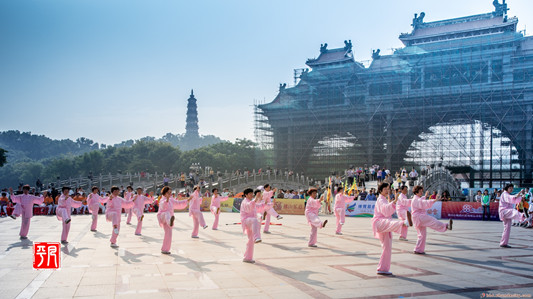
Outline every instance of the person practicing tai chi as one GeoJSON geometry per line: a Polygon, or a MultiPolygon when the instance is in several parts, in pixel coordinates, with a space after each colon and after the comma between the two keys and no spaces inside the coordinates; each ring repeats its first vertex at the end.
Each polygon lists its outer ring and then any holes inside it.
{"type": "Polygon", "coordinates": [[[403,226],[412,226],[411,214],[408,212],[406,221],[398,220],[392,220],[391,216],[394,215],[397,198],[390,202],[388,200],[390,193],[390,187],[388,183],[383,183],[378,186],[378,193],[379,195],[376,202],[374,210],[374,215],[372,221],[372,226],[374,237],[380,239],[382,249],[382,253],[378,264],[377,271],[377,275],[393,275],[390,271],[392,248],[392,232],[400,233],[403,226]]]}
{"type": "Polygon", "coordinates": [[[119,235],[121,218],[122,208],[128,209],[133,207],[133,201],[124,199],[124,198],[118,196],[120,188],[114,185],[111,189],[111,193],[108,199],[107,207],[106,212],[106,220],[112,223],[113,227],[112,234],[110,240],[110,246],[114,248],[119,247],[116,243],[118,235],[119,235]]]}
{"type": "Polygon", "coordinates": [[[514,196],[510,194],[514,191],[514,186],[515,185],[511,184],[506,185],[502,194],[501,195],[499,203],[499,215],[500,219],[503,223],[504,227],[500,243],[500,247],[507,248],[512,248],[508,245],[511,229],[512,221],[515,220],[520,222],[525,219],[520,212],[514,208],[514,205],[518,204],[521,202],[524,189],[514,196]]]}
{"type": "Polygon", "coordinates": [[[190,198],[189,210],[189,214],[193,219],[193,230],[191,236],[193,238],[199,238],[198,236],[199,226],[202,226],[204,230],[208,227],[206,224],[200,207],[203,199],[200,193],[200,186],[195,186],[193,190],[194,191],[190,198]]]}
{"type": "Polygon", "coordinates": [[[87,200],[89,211],[92,215],[92,222],[90,230],[94,232],[96,232],[97,227],[98,215],[100,207],[101,204],[105,204],[108,200],[108,198],[104,198],[99,195],[99,191],[98,187],[94,186],[93,186],[87,200]]]}
{"type": "Polygon", "coordinates": [[[45,196],[48,194],[45,190],[43,195],[39,197],[29,194],[30,189],[30,185],[24,185],[22,189],[23,194],[18,195],[14,195],[12,187],[8,189],[11,195],[11,199],[13,203],[16,203],[15,209],[10,217],[14,219],[18,217],[22,216],[21,228],[19,234],[21,239],[27,239],[27,237],[29,230],[31,219],[33,216],[33,205],[35,204],[39,205],[43,204],[45,196]]]}
{"type": "MultiPolygon", "coordinates": [[[[131,200],[133,195],[134,195],[133,188],[132,186],[127,186],[127,189],[125,193],[124,191],[124,199],[127,200],[131,200]]],[[[124,209],[127,217],[126,220],[126,224],[131,224],[131,221],[133,212],[132,208],[126,208],[124,209]]]]}
{"type": "Polygon", "coordinates": [[[267,184],[263,186],[263,190],[262,196],[264,203],[264,211],[263,218],[265,221],[265,225],[263,231],[264,233],[269,234],[270,234],[269,228],[270,226],[270,222],[271,216],[275,217],[279,220],[283,219],[283,217],[278,214],[273,207],[274,205],[273,201],[272,199],[273,195],[277,190],[276,188],[272,190],[271,185],[267,184]]]}
{"type": "Polygon", "coordinates": [[[159,208],[158,212],[157,217],[159,224],[164,230],[164,236],[163,243],[161,249],[161,254],[171,254],[170,250],[172,241],[172,228],[174,224],[175,218],[174,213],[174,209],[184,209],[190,199],[178,200],[171,197],[172,191],[169,186],[165,186],[161,191],[162,196],[159,202],[159,208]]]}
{"type": "MultiPolygon", "coordinates": [[[[403,221],[407,220],[407,212],[409,212],[409,208],[411,207],[411,199],[407,198],[408,188],[405,184],[399,188],[400,190],[399,194],[396,194],[395,198],[398,197],[398,199],[396,203],[396,211],[398,218],[398,219],[403,221]]],[[[401,241],[408,241],[407,236],[408,230],[408,226],[403,226],[401,230],[401,231],[399,239],[401,241]]]]}
{"type": "Polygon", "coordinates": [[[338,235],[342,235],[342,226],[344,225],[345,221],[346,204],[351,202],[355,200],[355,196],[347,196],[344,192],[344,188],[342,187],[338,187],[337,190],[337,194],[335,197],[334,209],[336,218],[336,234],[338,235]]]}
{"type": "Polygon", "coordinates": [[[255,193],[252,189],[248,188],[243,191],[244,197],[241,204],[240,209],[240,215],[243,232],[247,234],[248,240],[246,245],[246,249],[244,253],[244,257],[243,262],[250,263],[255,263],[253,256],[254,248],[254,244],[261,242],[260,225],[261,225],[257,217],[257,209],[264,209],[264,204],[261,199],[260,202],[257,202],[257,197],[254,199],[254,195],[260,194],[261,190],[256,190],[255,193]]]}
{"type": "Polygon", "coordinates": [[[322,222],[318,216],[318,213],[321,206],[322,199],[316,199],[318,192],[316,188],[310,188],[307,192],[309,196],[305,209],[305,215],[308,222],[311,227],[311,231],[310,238],[308,243],[308,247],[317,247],[316,243],[317,241],[317,232],[318,228],[323,228],[327,224],[328,220],[323,221],[322,222]]]}
{"type": "Polygon", "coordinates": [[[427,200],[429,194],[429,190],[424,197],[422,196],[424,191],[422,186],[415,186],[413,189],[414,196],[411,203],[412,216],[413,224],[417,231],[418,239],[414,251],[415,254],[425,254],[426,234],[426,228],[429,227],[436,231],[443,232],[447,230],[452,230],[453,221],[451,218],[448,224],[439,221],[435,218],[427,214],[427,209],[431,208],[438,198],[427,200]]]}
{"type": "Polygon", "coordinates": [[[210,205],[210,210],[214,215],[215,218],[213,223],[212,230],[218,230],[219,217],[220,213],[220,203],[229,199],[229,197],[227,196],[223,197],[219,195],[218,190],[217,188],[213,188],[211,193],[213,193],[210,205]]]}
{"type": "Polygon", "coordinates": [[[141,236],[142,225],[142,222],[144,217],[144,213],[145,205],[153,202],[152,198],[144,196],[143,193],[143,189],[140,185],[136,189],[136,194],[132,196],[132,200],[134,203],[132,210],[132,212],[136,215],[137,219],[137,226],[135,231],[135,235],[141,236]]]}
{"type": "Polygon", "coordinates": [[[73,199],[70,195],[69,197],[70,187],[63,186],[62,189],[62,193],[58,200],[58,205],[56,211],[56,215],[58,220],[62,222],[62,227],[61,244],[68,244],[67,240],[70,228],[71,216],[71,212],[72,208],[77,208],[81,207],[82,203],[81,201],[77,201],[73,199]]]}

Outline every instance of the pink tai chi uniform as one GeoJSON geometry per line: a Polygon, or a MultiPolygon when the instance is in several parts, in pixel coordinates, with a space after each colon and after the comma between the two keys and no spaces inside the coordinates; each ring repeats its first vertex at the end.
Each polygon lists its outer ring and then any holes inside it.
{"type": "Polygon", "coordinates": [[[217,196],[213,195],[211,201],[210,207],[210,211],[214,214],[215,219],[212,228],[213,230],[217,230],[218,228],[219,216],[220,212],[219,207],[220,209],[220,203],[229,199],[229,197],[225,197],[217,196]]]}
{"type": "Polygon", "coordinates": [[[500,246],[507,246],[509,240],[511,229],[511,225],[513,220],[520,221],[522,220],[522,214],[514,208],[514,204],[519,204],[523,198],[520,196],[514,196],[510,195],[507,191],[503,191],[499,203],[499,215],[500,219],[503,223],[504,227],[500,244],[500,246]]]}
{"type": "Polygon", "coordinates": [[[108,198],[104,198],[97,194],[91,193],[90,193],[87,200],[89,211],[92,215],[92,218],[91,231],[96,231],[97,225],[98,215],[100,207],[100,204],[105,204],[108,200],[108,198]]]}
{"type": "Polygon", "coordinates": [[[19,234],[21,238],[25,239],[27,237],[30,225],[31,218],[33,217],[33,205],[36,204],[41,205],[45,201],[43,196],[38,197],[33,195],[27,194],[22,194],[20,195],[11,195],[11,200],[12,198],[13,203],[17,203],[13,212],[13,215],[17,217],[22,216],[22,220],[20,232],[19,234]]]}
{"type": "Polygon", "coordinates": [[[254,243],[262,242],[261,241],[260,227],[261,225],[257,218],[257,209],[264,209],[264,203],[258,203],[254,200],[250,200],[245,197],[242,201],[240,208],[240,215],[243,232],[247,234],[248,240],[244,254],[244,261],[253,261],[254,243]]]}
{"type": "Polygon", "coordinates": [[[376,202],[372,222],[372,226],[374,237],[380,239],[382,249],[382,253],[378,265],[377,272],[389,272],[391,263],[392,245],[392,232],[400,233],[401,229],[404,224],[404,221],[398,220],[392,220],[391,216],[395,213],[395,203],[389,203],[387,199],[382,195],[380,194],[376,202]]]}
{"type": "Polygon", "coordinates": [[[164,230],[164,235],[163,244],[160,251],[164,252],[169,253],[170,251],[172,239],[172,230],[174,213],[174,209],[184,209],[187,205],[188,200],[177,200],[173,198],[168,198],[162,197],[159,202],[159,208],[158,212],[157,217],[159,224],[164,230]]]}
{"type": "Polygon", "coordinates": [[[427,209],[431,208],[436,201],[430,200],[426,200],[425,196],[421,197],[414,195],[411,205],[412,215],[413,224],[417,231],[417,235],[418,237],[416,245],[414,249],[415,253],[425,253],[426,233],[426,229],[427,227],[431,228],[436,231],[442,232],[446,231],[448,226],[444,223],[439,221],[435,218],[427,214],[427,209]]]}
{"type": "MultiPolygon", "coordinates": [[[[408,198],[405,194],[401,193],[400,193],[398,197],[398,199],[396,203],[396,211],[398,218],[399,219],[405,221],[407,220],[407,212],[411,206],[411,199],[408,198]]],[[[408,230],[408,226],[402,226],[401,232],[400,235],[400,239],[406,239],[407,237],[408,230]]]]}
{"type": "MultiPolygon", "coordinates": [[[[126,224],[131,224],[132,215],[133,209],[131,208],[124,208],[125,212],[127,215],[126,224]]],[[[131,200],[133,196],[133,194],[135,193],[126,191],[124,194],[124,199],[127,200],[131,200]]]]}
{"type": "Polygon", "coordinates": [[[116,245],[118,234],[120,230],[120,224],[121,220],[122,208],[128,209],[132,207],[134,203],[118,196],[113,198],[110,196],[108,200],[106,212],[106,220],[112,223],[113,227],[112,235],[110,241],[112,245],[116,245]],[[114,227],[116,224],[116,230],[114,227]]]}
{"type": "Polygon", "coordinates": [[[152,203],[153,200],[149,197],[147,197],[143,195],[136,194],[132,196],[133,200],[133,208],[132,210],[136,217],[137,215],[137,227],[135,230],[135,234],[140,237],[143,224],[144,212],[144,206],[147,204],[152,203]]]}
{"type": "Polygon", "coordinates": [[[193,216],[193,230],[191,236],[193,238],[198,238],[199,225],[200,227],[201,225],[204,229],[207,228],[203,215],[200,209],[201,204],[202,202],[202,198],[200,194],[198,188],[191,196],[189,207],[189,216],[193,216]]]}
{"type": "Polygon", "coordinates": [[[321,204],[319,200],[312,197],[309,197],[306,204],[305,213],[306,218],[308,222],[311,227],[311,232],[309,241],[308,246],[312,247],[316,247],[317,237],[317,232],[318,228],[322,228],[324,226],[324,222],[319,219],[318,214],[320,207],[321,209],[321,204]]]}
{"type": "Polygon", "coordinates": [[[355,196],[348,196],[342,193],[340,193],[335,196],[335,201],[334,208],[336,219],[336,234],[343,234],[341,233],[342,227],[343,224],[344,226],[345,220],[346,204],[352,202],[355,198],[355,196]]]}
{"type": "Polygon", "coordinates": [[[273,207],[274,205],[272,198],[274,191],[272,190],[270,191],[265,191],[262,193],[262,197],[264,202],[264,205],[262,209],[262,212],[266,212],[265,223],[264,229],[262,230],[266,233],[269,233],[269,229],[271,216],[278,218],[276,219],[281,219],[281,216],[277,213],[273,207]]]}
{"type": "Polygon", "coordinates": [[[77,208],[81,207],[82,203],[81,201],[76,201],[72,199],[72,197],[62,194],[58,200],[58,205],[56,209],[56,215],[58,220],[62,222],[62,229],[61,242],[66,242],[67,240],[70,228],[71,210],[73,208],[77,208]]]}

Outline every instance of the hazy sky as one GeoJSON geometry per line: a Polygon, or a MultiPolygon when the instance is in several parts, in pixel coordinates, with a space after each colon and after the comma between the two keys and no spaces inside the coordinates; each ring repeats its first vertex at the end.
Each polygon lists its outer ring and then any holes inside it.
{"type": "MultiPolygon", "coordinates": [[[[414,13],[426,12],[425,22],[493,11],[492,0],[452,0],[430,1],[426,0],[318,1],[232,1],[150,1],[72,0],[52,1],[2,0],[0,4],[0,98],[3,109],[0,130],[16,129],[44,135],[57,139],[85,137],[107,144],[149,136],[160,137],[168,132],[176,134],[185,132],[186,102],[192,87],[198,100],[200,135],[212,134],[231,141],[237,138],[253,138],[253,100],[270,101],[277,95],[279,83],[293,83],[293,69],[305,67],[306,58],[318,57],[320,44],[327,42],[330,48],[342,47],[344,40],[351,39],[354,45],[354,56],[357,61],[369,60],[373,49],[380,48],[383,54],[389,54],[392,48],[402,47],[397,35],[411,30],[410,26],[414,13]]],[[[508,0],[510,16],[519,16],[519,30],[533,27],[533,0],[508,0]]]]}

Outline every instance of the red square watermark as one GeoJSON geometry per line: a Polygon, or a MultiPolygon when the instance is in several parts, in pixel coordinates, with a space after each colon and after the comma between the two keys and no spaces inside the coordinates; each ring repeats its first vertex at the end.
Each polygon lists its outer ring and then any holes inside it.
{"type": "Polygon", "coordinates": [[[61,265],[61,254],[60,249],[61,247],[59,242],[34,242],[33,249],[33,269],[60,269],[61,265]]]}

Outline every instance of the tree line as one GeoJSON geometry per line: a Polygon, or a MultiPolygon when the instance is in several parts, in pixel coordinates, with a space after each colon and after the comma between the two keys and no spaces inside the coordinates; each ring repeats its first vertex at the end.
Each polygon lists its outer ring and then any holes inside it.
{"type": "Polygon", "coordinates": [[[95,176],[101,173],[105,174],[109,173],[146,172],[170,173],[187,172],[193,163],[198,163],[203,167],[210,166],[215,171],[230,171],[238,169],[255,169],[265,166],[265,157],[263,152],[257,149],[256,144],[249,140],[239,140],[235,142],[223,142],[188,151],[183,151],[178,147],[163,141],[138,140],[129,146],[117,147],[109,147],[84,153],[80,155],[70,155],[57,158],[50,158],[37,161],[33,160],[22,161],[15,163],[9,163],[0,169],[0,182],[2,187],[11,186],[16,186],[21,183],[33,185],[38,178],[43,182],[55,182],[59,176],[61,179],[83,177],[88,177],[91,173],[95,176]]]}

